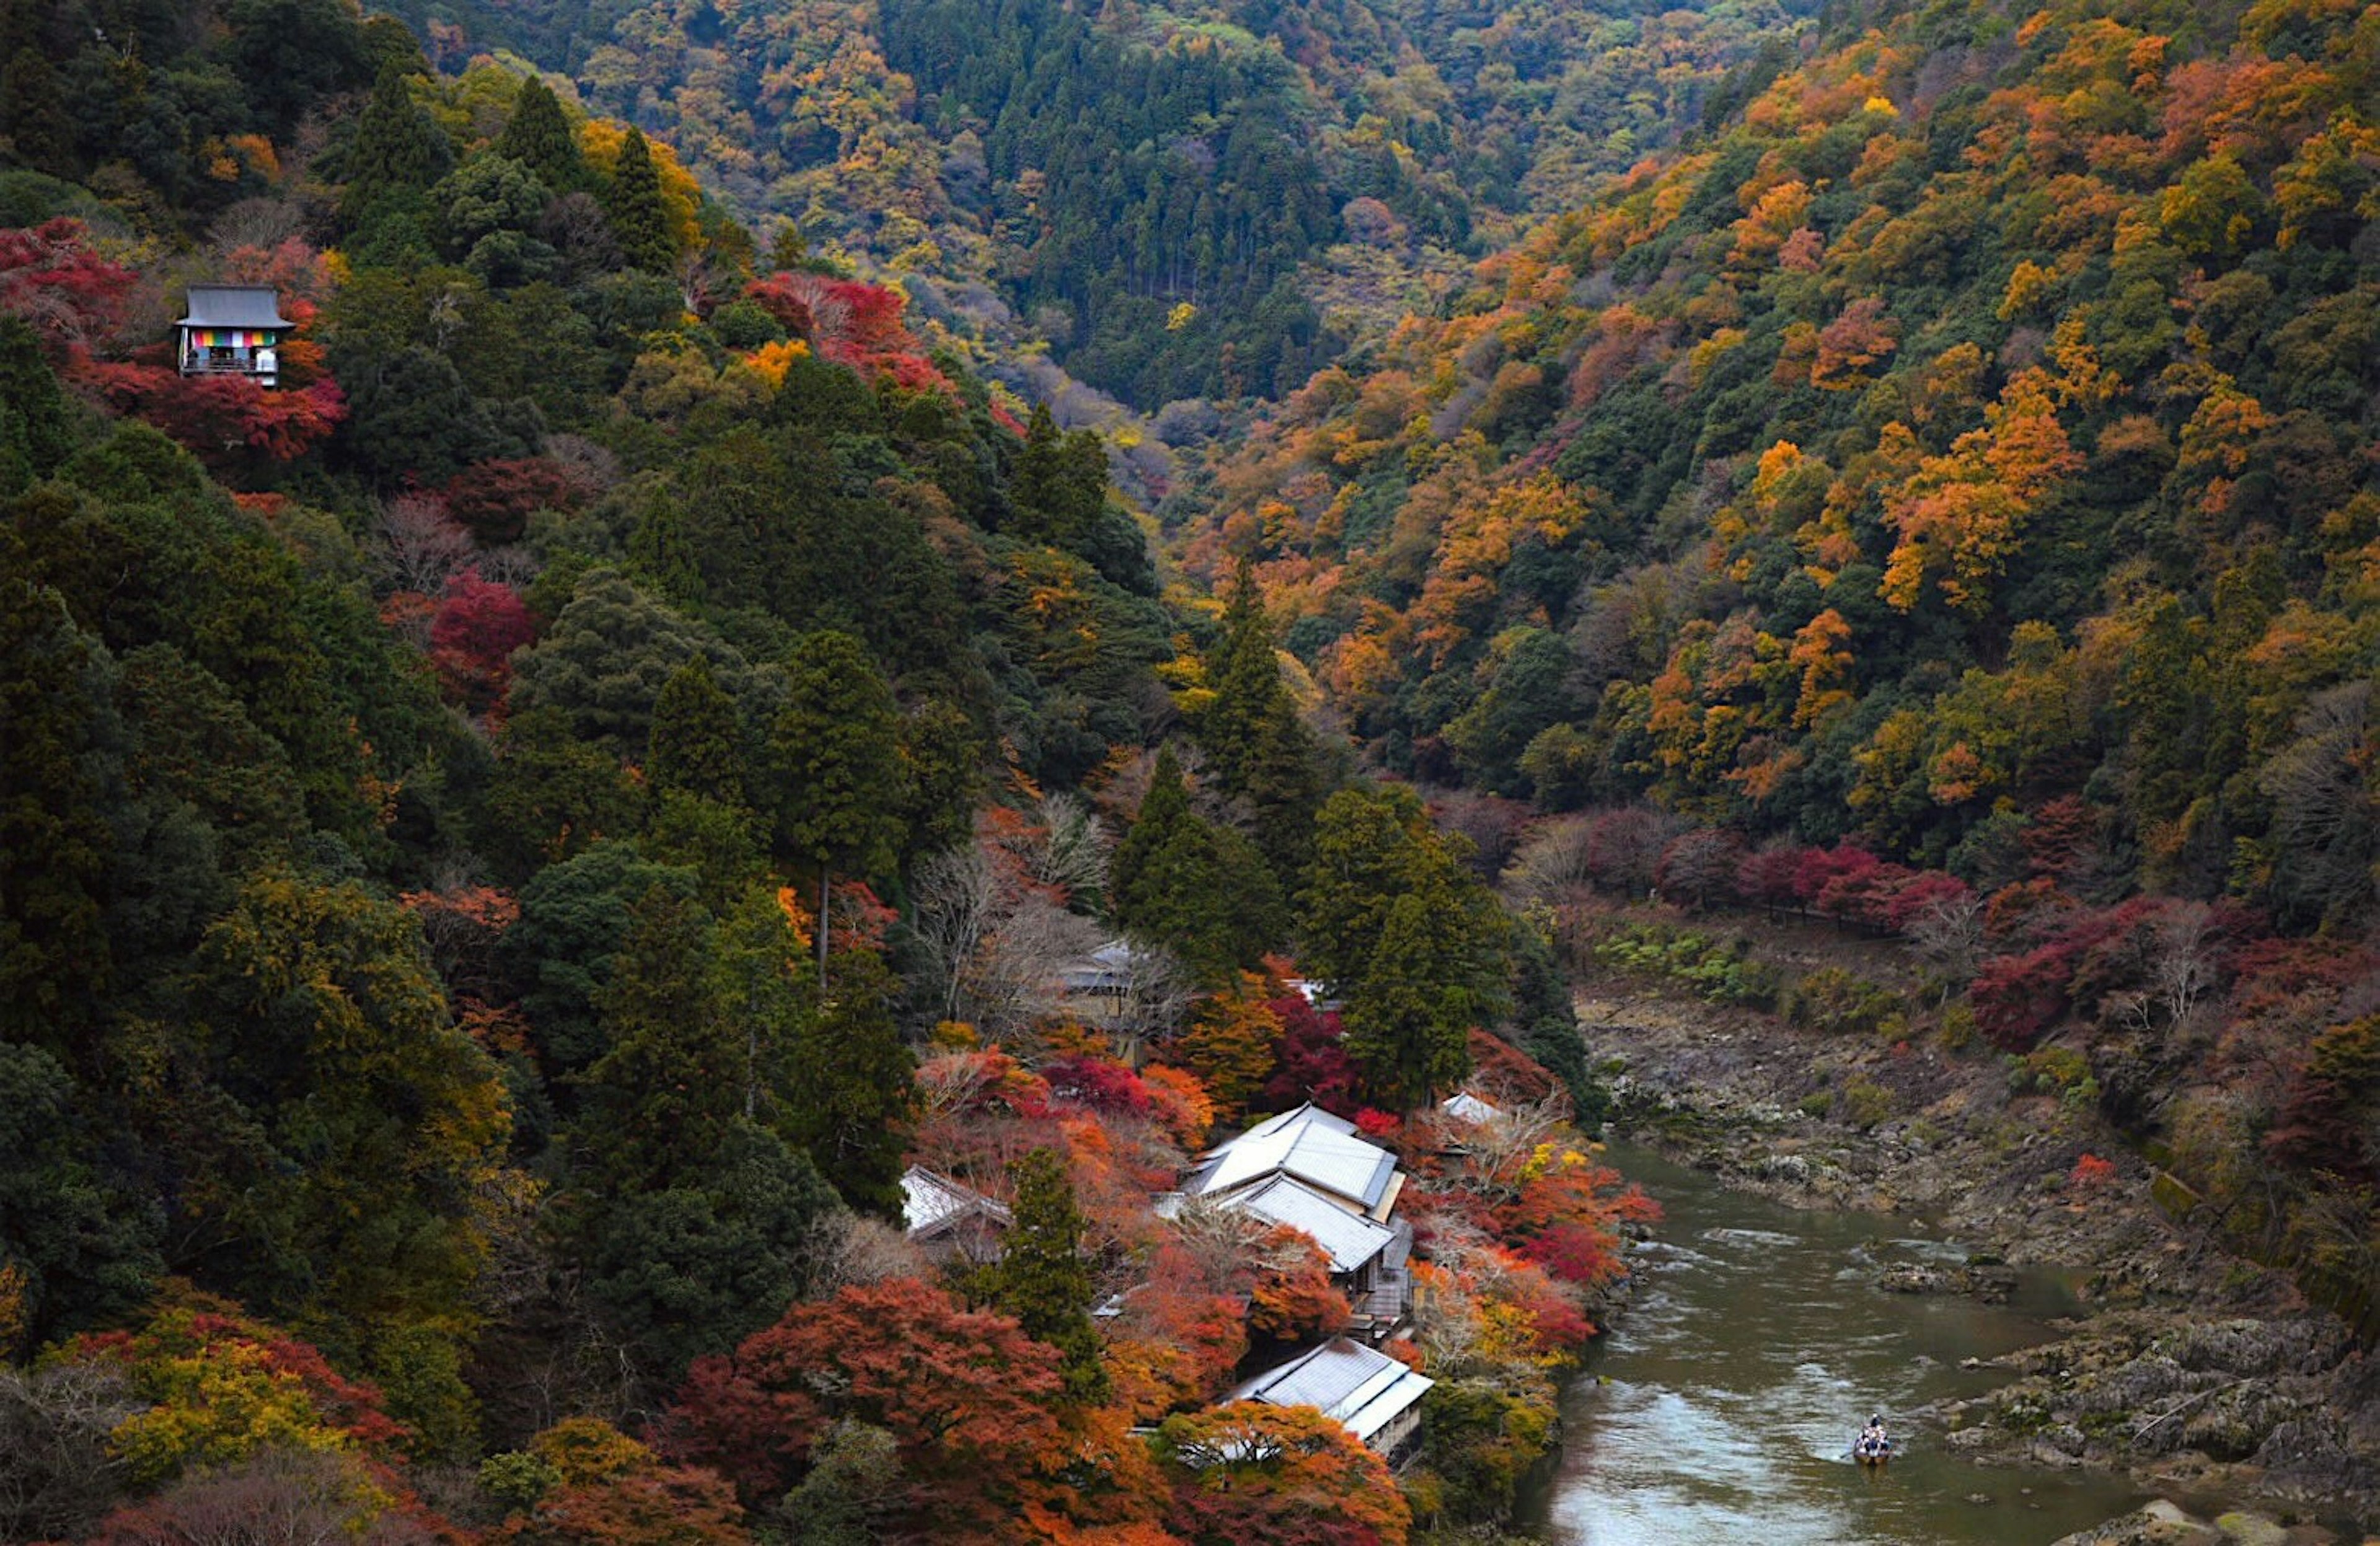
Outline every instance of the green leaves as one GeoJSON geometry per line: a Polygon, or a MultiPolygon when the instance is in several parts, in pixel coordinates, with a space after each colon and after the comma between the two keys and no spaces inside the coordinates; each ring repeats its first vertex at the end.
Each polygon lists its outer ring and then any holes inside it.
{"type": "Polygon", "coordinates": [[[1417,798],[1408,790],[1344,790],[1326,803],[1317,827],[1314,860],[1301,900],[1300,936],[1305,971],[1332,984],[1345,999],[1346,1046],[1377,1095],[1410,1107],[1459,1082],[1469,1068],[1468,1033],[1500,1013],[1508,982],[1506,923],[1493,896],[1468,871],[1462,849],[1429,827],[1417,798]]]}
{"type": "Polygon", "coordinates": [[[994,1303],[1014,1317],[1027,1336],[1058,1348],[1063,1358],[1060,1371],[1066,1399],[1081,1405],[1097,1405],[1108,1395],[1108,1378],[1100,1360],[1099,1339],[1088,1315],[1093,1289],[1089,1271],[1081,1254],[1084,1222],[1064,1158],[1054,1150],[1038,1147],[1010,1166],[1014,1224],[1004,1238],[1003,1255],[992,1274],[994,1303]]]}
{"type": "Polygon", "coordinates": [[[880,873],[892,866],[903,833],[904,779],[898,716],[889,685],[864,645],[848,634],[825,632],[804,636],[787,661],[787,697],[768,735],[770,787],[762,796],[775,815],[779,839],[787,850],[822,869],[880,873]]]}

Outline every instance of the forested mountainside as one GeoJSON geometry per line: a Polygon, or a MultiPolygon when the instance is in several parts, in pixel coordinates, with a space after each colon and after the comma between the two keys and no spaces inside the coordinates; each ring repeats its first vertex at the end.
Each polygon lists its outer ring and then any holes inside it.
{"type": "Polygon", "coordinates": [[[1767,0],[1670,10],[1635,4],[1484,6],[1236,3],[1081,7],[1049,1],[695,5],[601,0],[413,0],[391,8],[423,26],[456,66],[474,49],[507,46],[574,79],[590,106],[668,136],[698,174],[746,217],[789,216],[809,244],[899,272],[936,318],[1009,349],[1041,341],[1067,371],[1148,413],[1173,400],[1274,396],[1293,388],[1346,345],[1442,292],[1475,245],[1524,212],[1560,209],[1703,111],[1724,76],[1812,7],[1767,0]]]}
{"type": "Polygon", "coordinates": [[[1582,1347],[1634,1200],[1567,1121],[1594,1088],[1543,935],[1516,926],[1412,792],[1366,786],[1298,715],[1253,581],[1213,606],[1161,597],[1141,524],[1109,488],[1102,443],[992,390],[913,332],[900,290],[771,261],[667,145],[489,60],[441,74],[402,26],[338,0],[6,0],[0,214],[0,1539],[121,1543],[274,1538],[403,1542],[1305,1541],[1402,1546],[1413,1524],[1497,1517],[1549,1440],[1554,1371],[1582,1347]],[[1316,1141],[1398,1182],[1357,1232],[1396,1259],[1384,1286],[1232,1202],[1158,1212],[1209,1136],[1313,1101],[1316,1141]],[[1240,1382],[1347,1329],[1385,1344],[1332,1356],[1421,1375],[1431,1415],[1402,1487],[1355,1433],[1308,1410],[1223,1399],[1240,1382]],[[921,1244],[923,1197],[1004,1237],[1004,1250],[921,1244]],[[1508,1120],[1465,1140],[1433,1104],[1469,1078],[1508,1120]],[[1289,984],[1291,948],[1331,1009],[1289,984]]]}
{"type": "MultiPolygon", "coordinates": [[[[1409,320],[1368,368],[1323,370],[1166,507],[1194,572],[1248,562],[1329,704],[1387,767],[1562,811],[1522,850],[1529,883],[1810,909],[1913,939],[1941,980],[1949,1034],[1973,1033],[2120,1122],[2255,1250],[2346,1281],[2369,1313],[2379,1098],[2373,933],[2380,804],[2380,10],[2294,0],[2209,6],[1958,4],[1851,11],[1726,124],[1652,159],[1487,263],[1439,314],[1409,320]]],[[[1729,963],[1689,954],[1676,968],[1726,994],[1729,963]]]]}

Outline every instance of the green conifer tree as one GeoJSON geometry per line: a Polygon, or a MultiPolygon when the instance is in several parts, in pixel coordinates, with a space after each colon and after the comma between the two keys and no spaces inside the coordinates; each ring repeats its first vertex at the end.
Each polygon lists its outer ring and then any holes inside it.
{"type": "Polygon", "coordinates": [[[68,118],[54,66],[43,54],[30,46],[18,49],[0,72],[0,132],[13,148],[15,160],[27,167],[57,175],[68,175],[74,171],[68,118]]]}
{"type": "Polygon", "coordinates": [[[878,957],[868,951],[848,951],[833,958],[818,1012],[804,1021],[792,1051],[786,1130],[853,1209],[897,1222],[904,1203],[901,1185],[909,1121],[914,1112],[915,1058],[903,1040],[891,1009],[896,982],[878,957]]]}
{"type": "Polygon", "coordinates": [[[728,806],[740,806],[747,801],[746,758],[741,723],[735,703],[718,682],[707,657],[697,653],[671,675],[655,699],[648,745],[646,772],[649,786],[656,791],[683,791],[728,806]]]}
{"type": "Polygon", "coordinates": [[[1011,1165],[1013,1222],[995,1276],[994,1302],[1017,1320],[1026,1335],[1057,1348],[1062,1356],[1062,1372],[1066,1398],[1086,1407],[1106,1398],[1110,1383],[1100,1360],[1100,1343],[1089,1315],[1093,1282],[1080,1248],[1084,1221],[1064,1160],[1053,1149],[1037,1148],[1011,1165]]]}
{"type": "Polygon", "coordinates": [[[495,154],[522,163],[550,189],[561,194],[579,187],[585,181],[585,167],[578,145],[557,95],[535,74],[524,79],[511,116],[494,146],[495,154]]]}
{"type": "Polygon", "coordinates": [[[676,251],[658,169],[651,157],[650,147],[639,128],[629,127],[603,202],[616,243],[629,268],[665,275],[674,269],[676,251]]]}
{"type": "Polygon", "coordinates": [[[352,222],[359,222],[382,200],[408,192],[424,193],[450,169],[454,153],[444,132],[413,99],[407,78],[395,64],[382,68],[345,156],[346,185],[341,202],[342,213],[352,222]]]}
{"type": "Polygon", "coordinates": [[[1281,879],[1293,882],[1311,859],[1315,815],[1323,792],[1317,749],[1281,678],[1274,638],[1248,564],[1242,560],[1223,620],[1223,636],[1209,673],[1215,694],[1200,727],[1200,741],[1225,791],[1245,800],[1255,815],[1257,842],[1281,879]]]}
{"type": "Polygon", "coordinates": [[[825,631],[804,636],[788,661],[788,697],[769,735],[770,774],[776,783],[775,817],[779,838],[789,852],[816,867],[819,889],[818,962],[825,976],[831,930],[826,926],[832,877],[837,871],[882,873],[896,863],[905,779],[900,753],[900,722],[891,688],[863,643],[847,633],[825,631]]]}

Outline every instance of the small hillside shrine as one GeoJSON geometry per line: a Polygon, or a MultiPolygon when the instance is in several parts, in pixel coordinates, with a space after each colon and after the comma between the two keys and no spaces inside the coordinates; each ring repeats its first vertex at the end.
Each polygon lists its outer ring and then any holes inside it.
{"type": "Polygon", "coordinates": [[[179,369],[184,376],[230,374],[249,377],[265,387],[278,386],[279,344],[293,325],[279,314],[277,292],[268,285],[190,285],[188,296],[188,314],[176,324],[179,369]]]}

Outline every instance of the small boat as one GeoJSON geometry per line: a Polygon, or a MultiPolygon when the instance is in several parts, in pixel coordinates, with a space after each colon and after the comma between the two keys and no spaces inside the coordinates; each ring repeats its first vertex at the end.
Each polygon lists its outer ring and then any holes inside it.
{"type": "Polygon", "coordinates": [[[1864,1466],[1881,1466],[1891,1457],[1894,1448],[1892,1442],[1887,1437],[1864,1433],[1854,1442],[1852,1451],[1852,1459],[1864,1466]]]}

